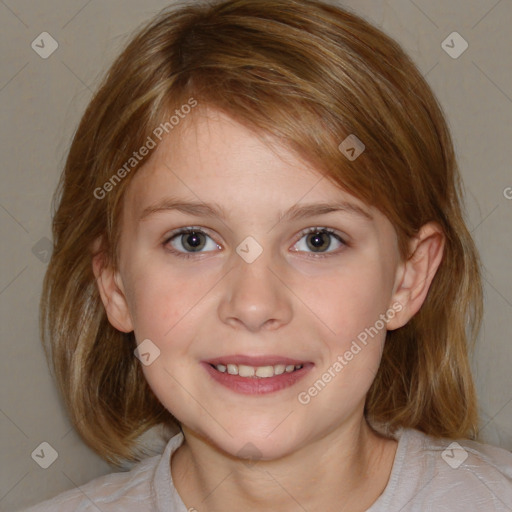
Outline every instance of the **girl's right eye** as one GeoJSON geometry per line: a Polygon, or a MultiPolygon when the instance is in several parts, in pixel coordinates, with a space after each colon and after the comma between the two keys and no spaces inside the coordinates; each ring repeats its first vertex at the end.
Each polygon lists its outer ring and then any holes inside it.
{"type": "Polygon", "coordinates": [[[208,246],[205,239],[208,238],[211,240],[210,249],[221,249],[221,247],[213,241],[209,235],[199,228],[190,227],[180,229],[174,232],[168,237],[166,239],[163,244],[171,252],[180,257],[187,258],[193,257],[195,253],[210,252],[212,251],[203,251],[204,248],[208,246]],[[170,244],[173,248],[169,249],[168,244],[170,244]]]}

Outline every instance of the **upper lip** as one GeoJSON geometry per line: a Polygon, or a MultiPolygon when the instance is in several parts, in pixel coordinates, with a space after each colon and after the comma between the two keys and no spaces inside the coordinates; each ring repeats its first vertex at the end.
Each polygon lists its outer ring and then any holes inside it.
{"type": "Polygon", "coordinates": [[[223,364],[229,364],[244,365],[256,367],[267,366],[274,366],[279,364],[290,365],[297,365],[306,364],[307,361],[295,359],[287,357],[275,355],[250,356],[246,355],[228,355],[205,360],[206,363],[214,365],[223,364]]]}

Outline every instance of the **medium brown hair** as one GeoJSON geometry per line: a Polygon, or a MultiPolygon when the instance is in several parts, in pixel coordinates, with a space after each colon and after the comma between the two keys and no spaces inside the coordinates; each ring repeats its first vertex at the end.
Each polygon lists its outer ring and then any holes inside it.
{"type": "Polygon", "coordinates": [[[41,329],[44,346],[73,424],[85,441],[106,460],[117,465],[121,459],[138,460],[143,456],[136,438],[155,424],[170,425],[175,420],[153,394],[133,353],[136,343],[133,333],[121,333],[109,324],[92,271],[93,242],[100,240],[105,262],[116,268],[123,192],[142,163],[118,180],[100,200],[95,194],[175,110],[192,98],[200,105],[217,108],[260,133],[271,134],[348,192],[384,213],[396,229],[402,260],[408,259],[408,241],[426,222],[436,221],[446,236],[444,255],[421,309],[404,327],[388,332],[380,368],[366,398],[365,415],[376,423],[414,428],[435,436],[476,438],[477,416],[476,396],[467,352],[476,339],[482,318],[482,295],[478,253],[463,218],[463,192],[450,134],[440,107],[424,78],[396,42],[356,15],[329,4],[308,0],[231,0],[206,4],[177,4],[163,10],[139,30],[109,70],[83,116],[75,134],[55,198],[58,204],[53,221],[54,251],[46,273],[41,303],[41,329]],[[337,147],[351,133],[365,143],[366,150],[352,162],[337,147]]]}

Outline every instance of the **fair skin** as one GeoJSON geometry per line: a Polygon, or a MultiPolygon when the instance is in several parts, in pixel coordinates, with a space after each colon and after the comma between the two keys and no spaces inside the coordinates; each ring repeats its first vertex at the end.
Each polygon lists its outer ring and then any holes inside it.
{"type": "Polygon", "coordinates": [[[159,400],[180,421],[186,440],[172,458],[172,478],[186,506],[201,511],[270,510],[365,511],[385,489],[398,443],[371,430],[362,413],[366,396],[379,366],[386,331],[403,327],[420,308],[443,255],[443,236],[435,223],[426,224],[410,243],[412,257],[404,263],[399,256],[395,230],[383,213],[360,202],[282,146],[267,144],[252,131],[211,108],[188,118],[156,148],[150,160],[135,174],[124,196],[118,270],[101,265],[100,257],[94,258],[94,271],[110,323],[122,332],[134,332],[138,344],[148,339],[161,350],[158,357],[142,371],[159,400]],[[266,393],[243,393],[223,385],[210,375],[216,371],[207,361],[232,355],[289,358],[304,362],[303,377],[285,388],[266,393]],[[306,404],[297,399],[327,372],[363,330],[374,325],[395,303],[402,309],[387,317],[387,324],[306,404]],[[139,220],[144,210],[170,196],[183,202],[216,203],[225,209],[225,219],[165,209],[154,211],[139,220]],[[347,201],[371,214],[371,219],[345,210],[300,218],[279,220],[279,214],[299,205],[347,201]],[[250,235],[264,251],[249,264],[235,249],[250,235]],[[205,233],[200,236],[180,235],[165,243],[176,229],[191,226],[205,233]],[[304,234],[306,228],[331,228],[347,245],[332,235],[304,234]],[[252,465],[242,458],[249,447],[257,461],[252,465]],[[191,255],[187,260],[170,251],[191,255]],[[322,248],[315,251],[319,235],[322,248]]]}

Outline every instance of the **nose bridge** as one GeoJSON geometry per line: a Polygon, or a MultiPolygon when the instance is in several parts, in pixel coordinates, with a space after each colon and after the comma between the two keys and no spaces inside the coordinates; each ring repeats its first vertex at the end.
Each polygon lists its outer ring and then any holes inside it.
{"type": "Polygon", "coordinates": [[[235,260],[233,269],[226,277],[226,283],[219,307],[219,315],[224,323],[242,325],[249,330],[256,331],[266,325],[276,326],[289,322],[291,315],[291,307],[289,293],[278,277],[279,273],[276,267],[276,262],[272,261],[272,255],[270,250],[264,250],[258,243],[259,249],[252,240],[246,240],[237,246],[237,253],[232,255],[235,260]]]}

